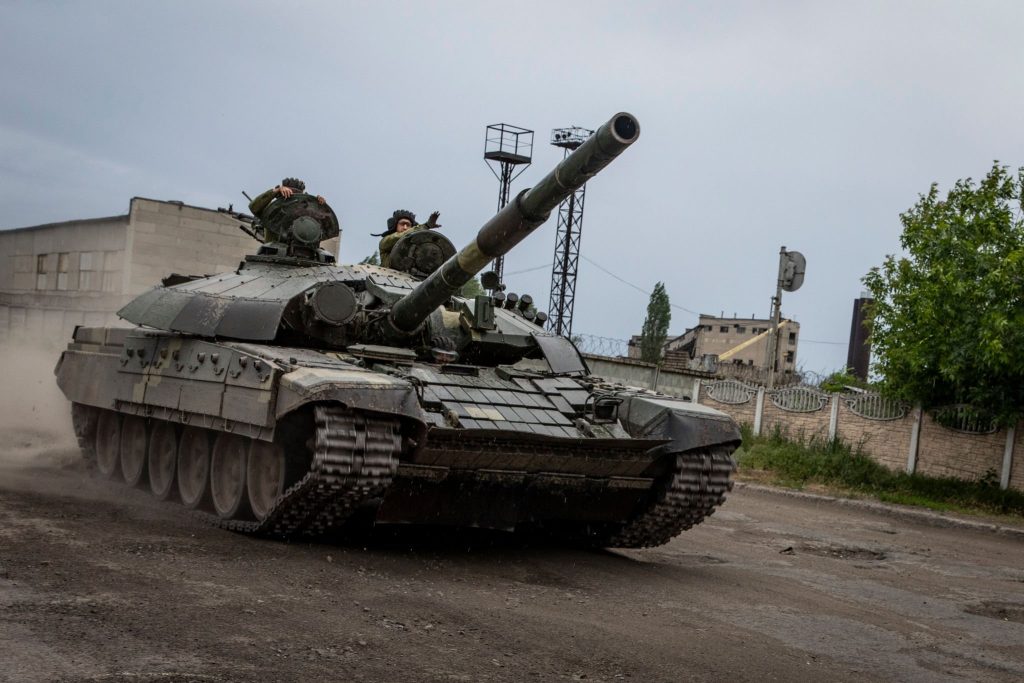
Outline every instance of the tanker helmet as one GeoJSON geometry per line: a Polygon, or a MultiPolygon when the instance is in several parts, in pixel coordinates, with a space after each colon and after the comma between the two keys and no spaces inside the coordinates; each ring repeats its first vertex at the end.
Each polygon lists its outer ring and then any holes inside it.
{"type": "Polygon", "coordinates": [[[399,220],[406,219],[410,221],[412,225],[416,225],[416,218],[414,213],[410,211],[402,209],[400,209],[393,212],[393,215],[387,221],[387,232],[391,233],[396,231],[399,220]]]}
{"type": "Polygon", "coordinates": [[[288,187],[302,194],[305,190],[305,183],[298,179],[289,177],[282,180],[281,183],[282,186],[288,187]]]}

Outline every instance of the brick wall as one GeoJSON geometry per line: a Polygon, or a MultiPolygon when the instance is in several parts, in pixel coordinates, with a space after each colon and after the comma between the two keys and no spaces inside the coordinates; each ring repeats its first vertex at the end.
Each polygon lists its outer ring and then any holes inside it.
{"type": "Polygon", "coordinates": [[[777,429],[789,438],[804,443],[814,440],[827,440],[830,420],[830,406],[826,403],[823,409],[812,412],[794,412],[781,409],[772,402],[770,394],[766,391],[761,427],[761,434],[772,434],[777,429]]]}
{"type": "MultiPolygon", "coordinates": [[[[892,419],[870,419],[853,412],[842,396],[821,395],[828,398],[821,409],[808,412],[798,412],[782,409],[772,401],[772,392],[765,392],[761,424],[761,434],[770,434],[777,429],[792,439],[805,442],[813,438],[828,439],[832,401],[838,401],[836,427],[836,437],[864,452],[881,464],[895,471],[906,471],[915,419],[914,411],[909,409],[905,415],[892,419]]],[[[1007,436],[1006,429],[990,434],[974,434],[958,432],[940,425],[925,410],[921,419],[915,472],[923,475],[977,480],[994,471],[999,479],[1003,474],[1003,460],[1007,436]]],[[[699,402],[727,413],[738,422],[753,425],[755,421],[756,400],[737,405],[726,404],[712,398],[705,387],[701,392],[699,402]]],[[[1024,421],[1018,427],[1009,482],[1009,488],[1024,490],[1024,421]]]]}
{"type": "Polygon", "coordinates": [[[858,415],[851,410],[844,401],[840,400],[837,424],[837,437],[855,448],[860,448],[881,464],[893,470],[905,470],[909,453],[914,416],[913,411],[909,409],[903,418],[888,420],[871,420],[858,415]]]}
{"type": "MultiPolygon", "coordinates": [[[[958,432],[939,425],[926,410],[923,414],[917,461],[917,472],[922,474],[967,479],[979,479],[992,469],[998,477],[1002,467],[1002,462],[1006,441],[1006,430],[1000,430],[992,434],[969,434],[958,432]]],[[[1024,488],[1024,481],[1017,479],[1015,487],[1024,488]]]]}
{"type": "Polygon", "coordinates": [[[752,397],[748,402],[741,404],[729,404],[714,400],[702,387],[702,389],[699,400],[700,403],[724,412],[734,419],[738,424],[754,425],[756,403],[756,397],[752,397]]]}

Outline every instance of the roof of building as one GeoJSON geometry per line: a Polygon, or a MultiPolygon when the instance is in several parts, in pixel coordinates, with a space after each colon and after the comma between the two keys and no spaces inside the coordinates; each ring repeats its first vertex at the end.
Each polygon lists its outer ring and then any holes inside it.
{"type": "Polygon", "coordinates": [[[74,225],[84,225],[106,223],[114,221],[123,221],[127,222],[129,218],[128,214],[84,219],[74,219],[37,225],[12,228],[0,228],[0,234],[4,234],[48,229],[74,225]]]}
{"type": "MultiPolygon", "coordinates": [[[[126,213],[118,215],[94,218],[74,219],[29,226],[9,228],[0,228],[0,233],[4,234],[18,232],[41,230],[63,227],[73,225],[87,225],[129,220],[130,214],[126,213]]],[[[135,196],[130,199],[129,206],[136,200],[142,200],[165,204],[169,204],[189,208],[219,213],[217,209],[191,205],[175,200],[164,200],[135,196]]]]}

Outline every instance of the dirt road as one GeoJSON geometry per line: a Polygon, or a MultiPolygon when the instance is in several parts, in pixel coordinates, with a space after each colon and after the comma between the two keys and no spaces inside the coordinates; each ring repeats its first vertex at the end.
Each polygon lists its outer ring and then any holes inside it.
{"type": "Polygon", "coordinates": [[[201,526],[173,505],[153,502],[146,495],[91,478],[76,465],[73,447],[41,442],[50,436],[9,429],[0,442],[0,517],[0,681],[268,681],[781,680],[1009,681],[1024,678],[1024,541],[1019,537],[929,526],[867,511],[739,489],[713,518],[658,550],[593,552],[533,545],[494,534],[406,533],[352,546],[260,541],[201,526]]]}

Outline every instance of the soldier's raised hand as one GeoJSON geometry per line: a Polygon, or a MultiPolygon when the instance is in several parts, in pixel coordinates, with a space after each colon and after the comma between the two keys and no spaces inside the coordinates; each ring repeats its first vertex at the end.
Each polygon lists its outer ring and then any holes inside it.
{"type": "Polygon", "coordinates": [[[280,194],[282,198],[288,198],[294,194],[294,190],[287,186],[281,185],[276,188],[278,194],[280,194]]]}
{"type": "Polygon", "coordinates": [[[425,224],[429,229],[433,229],[442,227],[437,221],[440,215],[440,211],[435,211],[430,214],[428,219],[425,224]]]}
{"type": "Polygon", "coordinates": [[[326,200],[323,196],[317,195],[317,200],[320,205],[326,204],[326,200]]]}

